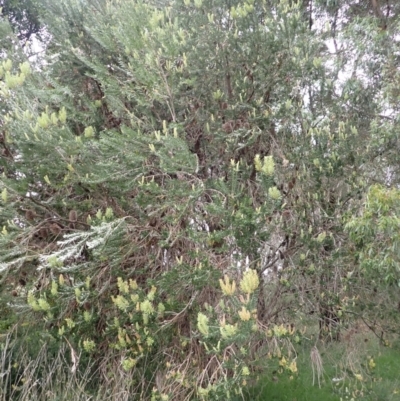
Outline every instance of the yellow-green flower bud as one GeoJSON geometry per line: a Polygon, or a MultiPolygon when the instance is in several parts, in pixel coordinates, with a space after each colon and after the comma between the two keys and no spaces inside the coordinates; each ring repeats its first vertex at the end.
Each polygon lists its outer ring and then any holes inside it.
{"type": "Polygon", "coordinates": [[[1,193],[1,198],[4,203],[7,203],[8,197],[8,193],[7,188],[4,188],[1,193]]]}
{"type": "Polygon", "coordinates": [[[257,154],[254,159],[254,162],[256,171],[260,172],[262,169],[263,165],[260,159],[260,155],[258,154],[257,154]]]}
{"type": "Polygon", "coordinates": [[[85,351],[90,353],[91,352],[95,349],[96,345],[94,341],[92,340],[84,340],[83,343],[83,347],[85,351]]]}
{"type": "Polygon", "coordinates": [[[279,200],[281,198],[281,194],[277,187],[275,185],[274,187],[270,187],[268,190],[268,194],[271,199],[275,200],[279,200]]]}
{"type": "Polygon", "coordinates": [[[58,293],[58,283],[56,281],[52,281],[51,286],[51,291],[50,291],[53,296],[56,296],[58,293]]]}
{"type": "Polygon", "coordinates": [[[45,299],[41,298],[38,300],[38,304],[41,310],[46,311],[50,310],[50,305],[45,299]]]}
{"type": "Polygon", "coordinates": [[[137,290],[138,288],[137,282],[135,280],[129,279],[129,285],[132,290],[137,290]]]}
{"type": "Polygon", "coordinates": [[[243,376],[247,376],[250,375],[250,372],[248,367],[246,366],[245,365],[242,369],[242,374],[243,376]]]}
{"type": "Polygon", "coordinates": [[[113,303],[121,310],[124,311],[126,311],[130,305],[129,301],[121,295],[119,295],[117,296],[112,298],[113,303]]]}
{"type": "Polygon", "coordinates": [[[293,360],[288,367],[289,370],[293,373],[297,373],[297,365],[295,360],[293,360]]]}
{"type": "Polygon", "coordinates": [[[63,125],[66,121],[67,115],[65,107],[62,107],[60,111],[59,112],[58,117],[62,124],[63,122],[63,125]]]}
{"type": "Polygon", "coordinates": [[[149,301],[153,301],[154,299],[157,288],[158,287],[152,286],[151,290],[150,291],[147,296],[147,298],[149,301]]]}
{"type": "Polygon", "coordinates": [[[111,208],[107,208],[105,213],[105,217],[108,219],[114,218],[113,217],[113,209],[111,208]]]}
{"type": "Polygon", "coordinates": [[[121,293],[125,294],[129,293],[129,286],[128,282],[124,281],[123,280],[121,277],[118,277],[117,280],[117,284],[118,288],[121,293]]]}
{"type": "Polygon", "coordinates": [[[220,286],[224,295],[228,296],[233,295],[236,289],[236,284],[234,280],[232,280],[232,284],[229,280],[229,278],[226,274],[224,277],[224,281],[221,279],[219,280],[220,286]]]}
{"type": "Polygon", "coordinates": [[[274,336],[279,338],[280,337],[285,336],[288,332],[288,331],[282,323],[281,325],[277,326],[276,324],[273,328],[273,332],[274,336]]]}
{"type": "Polygon", "coordinates": [[[201,333],[205,336],[208,336],[209,332],[209,328],[208,323],[209,320],[207,316],[202,313],[198,313],[197,323],[197,327],[200,332],[201,333]]]}
{"type": "Polygon", "coordinates": [[[326,236],[326,232],[325,231],[321,233],[320,233],[317,238],[317,241],[321,243],[322,242],[325,240],[326,236]]]}
{"type": "Polygon", "coordinates": [[[122,362],[122,367],[125,371],[129,371],[130,370],[136,365],[137,361],[138,360],[131,358],[127,358],[129,359],[124,359],[122,362]]]}
{"type": "Polygon", "coordinates": [[[154,308],[152,304],[149,300],[144,300],[140,305],[140,309],[143,313],[148,314],[152,314],[154,312],[154,308]]]}
{"type": "Polygon", "coordinates": [[[224,325],[220,327],[220,332],[223,339],[227,339],[234,336],[237,332],[237,325],[225,324],[224,325]]]}
{"type": "Polygon", "coordinates": [[[240,284],[241,291],[247,294],[251,294],[258,288],[259,284],[259,279],[257,271],[252,269],[248,269],[244,274],[240,284]]]}
{"type": "Polygon", "coordinates": [[[51,122],[50,118],[47,113],[43,112],[39,118],[38,116],[37,122],[40,127],[44,129],[48,128],[51,122]]]}
{"type": "Polygon", "coordinates": [[[6,71],[10,71],[12,67],[12,61],[10,59],[6,59],[8,60],[3,61],[2,65],[4,70],[6,71]]]}
{"type": "Polygon", "coordinates": [[[246,321],[250,320],[251,316],[251,314],[249,310],[248,310],[243,306],[241,310],[241,311],[238,312],[239,316],[242,321],[246,321]]]}
{"type": "Polygon", "coordinates": [[[84,131],[84,135],[86,138],[90,138],[94,137],[94,132],[95,134],[94,128],[91,126],[87,126],[89,127],[86,127],[84,131]]]}
{"type": "Polygon", "coordinates": [[[24,62],[20,64],[19,63],[20,72],[26,76],[27,76],[31,73],[30,64],[28,62],[24,62]]]}
{"type": "Polygon", "coordinates": [[[89,311],[84,311],[83,315],[85,323],[86,322],[90,322],[91,320],[92,315],[91,314],[89,311]]]}
{"type": "Polygon", "coordinates": [[[35,311],[39,311],[41,309],[33,293],[31,292],[29,292],[27,297],[28,305],[35,311]]]}
{"type": "Polygon", "coordinates": [[[266,156],[265,158],[264,156],[264,161],[262,169],[263,173],[269,176],[272,176],[274,173],[275,167],[275,163],[273,159],[273,156],[266,156]]]}

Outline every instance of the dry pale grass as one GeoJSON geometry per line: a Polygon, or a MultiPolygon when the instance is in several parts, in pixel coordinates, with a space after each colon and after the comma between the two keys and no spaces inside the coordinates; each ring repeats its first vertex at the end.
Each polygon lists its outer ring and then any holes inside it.
{"type": "Polygon", "coordinates": [[[321,378],[323,375],[323,365],[321,356],[316,346],[312,346],[310,354],[311,362],[313,377],[313,387],[315,384],[315,376],[317,379],[319,388],[321,388],[321,384],[320,382],[321,378]]]}

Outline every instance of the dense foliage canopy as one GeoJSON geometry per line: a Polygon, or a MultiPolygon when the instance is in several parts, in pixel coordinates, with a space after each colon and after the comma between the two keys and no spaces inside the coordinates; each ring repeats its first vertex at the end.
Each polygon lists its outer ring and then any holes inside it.
{"type": "MultiPolygon", "coordinates": [[[[101,399],[223,399],[240,394],[267,369],[280,369],[282,374],[296,374],[297,367],[290,343],[302,341],[302,328],[318,324],[320,339],[338,338],[348,322],[359,318],[385,342],[398,323],[400,272],[398,220],[399,202],[399,53],[400,5],[395,2],[252,0],[178,0],[172,1],[108,0],[41,0],[35,3],[14,1],[3,5],[23,41],[43,27],[40,56],[18,49],[5,17],[1,22],[1,41],[8,47],[0,68],[1,133],[0,188],[0,332],[7,341],[17,341],[21,349],[34,342],[37,347],[29,347],[32,359],[44,352],[48,361],[61,349],[69,351],[65,370],[85,381],[81,396],[101,394],[101,399]]],[[[26,380],[17,382],[30,366],[21,364],[4,387],[16,397],[27,388],[45,398],[41,389],[26,380]]],[[[45,363],[36,373],[43,379],[48,374],[45,363]]]]}

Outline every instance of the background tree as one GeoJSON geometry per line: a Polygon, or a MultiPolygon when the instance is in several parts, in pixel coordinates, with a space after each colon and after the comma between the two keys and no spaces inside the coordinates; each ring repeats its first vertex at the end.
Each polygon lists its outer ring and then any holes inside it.
{"type": "Polygon", "coordinates": [[[34,35],[39,33],[41,29],[41,25],[39,19],[39,13],[38,9],[39,5],[35,0],[1,0],[0,5],[2,12],[8,19],[15,33],[16,30],[18,38],[22,43],[26,43],[34,35]]]}
{"type": "MultiPolygon", "coordinates": [[[[384,281],[374,279],[364,251],[378,260],[371,229],[380,207],[372,212],[363,203],[372,183],[396,183],[397,97],[394,82],[397,69],[397,7],[357,9],[356,3],[336,8],[322,2],[250,1],[186,1],[172,3],[51,1],[41,0],[40,17],[50,36],[42,66],[36,71],[21,60],[3,61],[1,98],[7,111],[3,121],[1,274],[2,292],[14,295],[15,310],[21,311],[21,327],[31,326],[31,336],[46,333],[52,346],[68,350],[73,372],[94,375],[85,389],[88,394],[107,387],[111,398],[119,391],[144,397],[203,398],[240,391],[263,368],[262,361],[292,374],[297,370],[289,352],[283,360],[284,347],[295,332],[282,324],[315,318],[321,337],[338,338],[341,326],[361,317],[383,338],[392,325],[396,302],[389,302],[383,315],[372,302],[387,285],[397,297],[396,279],[384,281]],[[278,359],[261,358],[268,353],[278,359]]],[[[390,231],[383,229],[377,234],[397,249],[396,237],[389,238],[390,231]]],[[[390,257],[395,271],[397,260],[389,250],[381,265],[390,257]]],[[[377,196],[385,205],[385,194],[377,196]]],[[[394,216],[380,215],[382,221],[394,216]]]]}

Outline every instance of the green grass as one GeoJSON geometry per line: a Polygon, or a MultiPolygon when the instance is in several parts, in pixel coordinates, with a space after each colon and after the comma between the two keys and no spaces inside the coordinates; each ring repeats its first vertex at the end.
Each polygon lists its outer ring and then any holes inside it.
{"type": "Polygon", "coordinates": [[[349,401],[353,400],[374,401],[400,401],[400,344],[396,344],[390,347],[381,346],[378,341],[371,333],[362,333],[354,336],[349,342],[334,342],[318,346],[324,365],[324,372],[320,389],[317,382],[313,387],[313,378],[310,357],[311,344],[304,344],[297,349],[298,355],[297,359],[298,373],[291,378],[287,373],[280,374],[274,373],[263,378],[256,387],[252,389],[247,399],[253,401],[349,401]],[[376,365],[371,369],[369,364],[371,357],[376,365]],[[361,374],[362,380],[358,380],[356,376],[361,374]],[[333,378],[340,378],[336,383],[333,378]]]}
{"type": "Polygon", "coordinates": [[[320,401],[339,401],[340,397],[334,394],[328,375],[324,372],[324,378],[321,382],[321,388],[318,387],[317,379],[314,386],[312,385],[313,379],[310,359],[307,348],[300,351],[297,360],[298,374],[291,377],[286,373],[282,375],[277,374],[273,374],[272,377],[267,377],[260,382],[259,386],[254,389],[249,396],[249,400],[266,401],[320,401]]]}
{"type": "Polygon", "coordinates": [[[328,401],[339,401],[341,397],[333,394],[331,389],[327,388],[310,387],[310,383],[304,380],[301,376],[291,381],[283,380],[277,383],[269,383],[264,388],[260,388],[259,394],[253,393],[253,400],[284,401],[319,401],[323,400],[328,401]]]}

